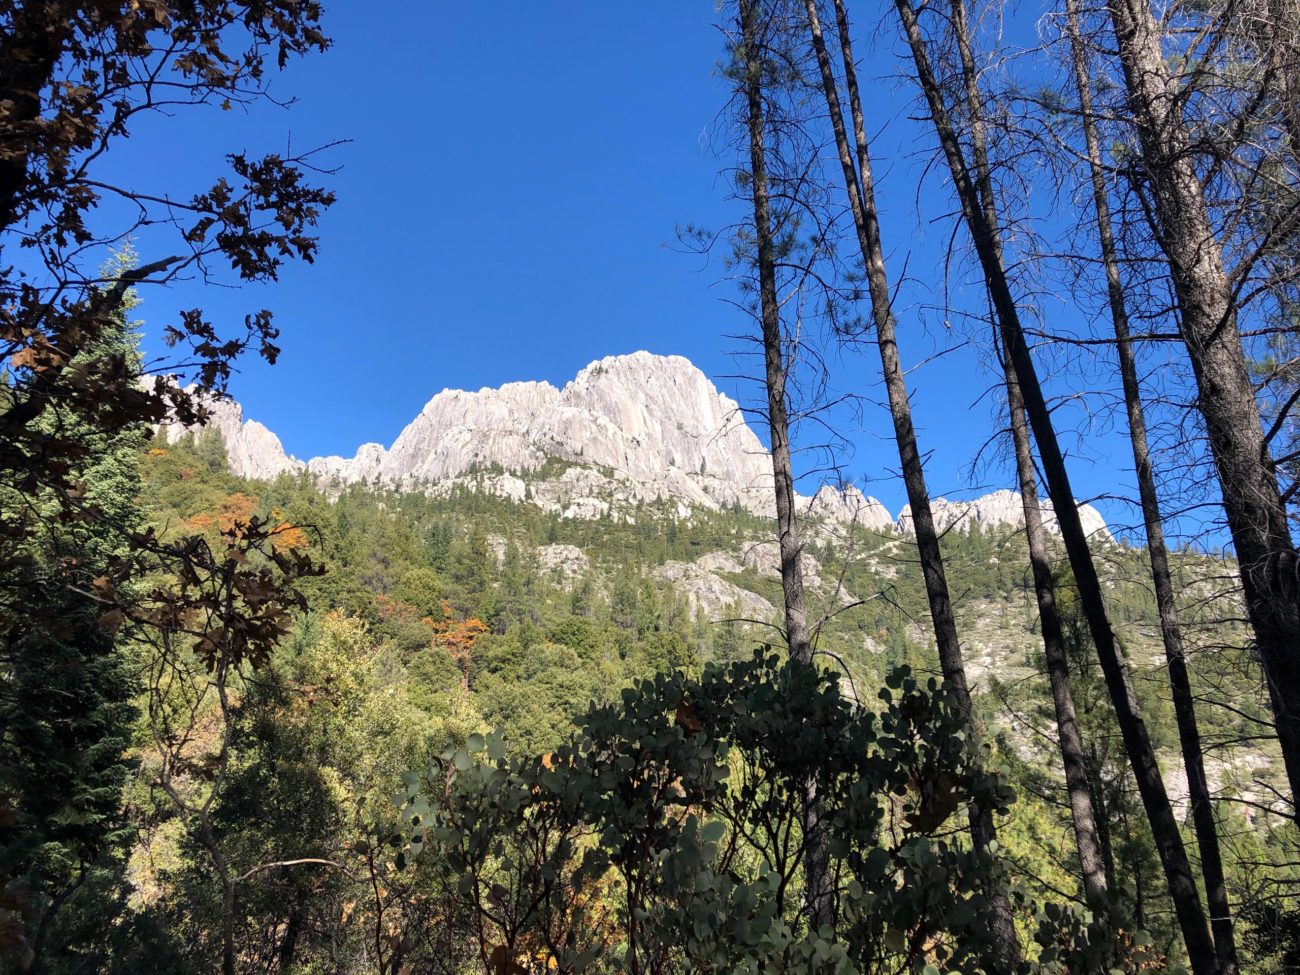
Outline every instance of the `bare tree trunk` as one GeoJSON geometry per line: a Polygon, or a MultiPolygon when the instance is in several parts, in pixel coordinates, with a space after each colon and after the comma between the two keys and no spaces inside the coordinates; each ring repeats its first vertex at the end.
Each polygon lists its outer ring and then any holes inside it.
{"type": "Polygon", "coordinates": [[[1143,0],[1107,0],[1147,178],[1154,192],[1155,232],[1168,263],[1180,314],[1180,328],[1197,380],[1199,399],[1242,579],[1246,603],[1269,688],[1278,733],[1294,802],[1300,791],[1300,570],[1237,326],[1234,289],[1224,270],[1222,248],[1214,233],[1179,106],[1182,96],[1163,57],[1157,25],[1143,0]]]}
{"type": "MultiPolygon", "coordinates": [[[[1027,541],[1055,711],[1077,849],[1089,904],[1099,911],[1108,911],[1107,885],[1091,792],[1088,786],[1083,740],[1075,712],[1069,680],[1069,668],[1041,513],[1023,394],[1015,365],[1003,349],[1001,357],[1008,396],[1009,416],[1024,513],[1027,541]]],[[[962,69],[963,95],[967,109],[977,192],[986,225],[991,229],[998,266],[1002,266],[1003,255],[981,101],[966,15],[965,0],[951,0],[951,20],[962,69]]]]}
{"type": "Polygon", "coordinates": [[[1077,718],[1070,681],[1069,662],[1056,600],[1056,589],[1049,557],[1023,400],[1014,367],[1003,355],[1009,411],[1031,568],[1033,576],[1046,664],[1052,695],[1075,841],[1088,904],[1099,913],[1109,913],[1106,866],[1089,779],[1085,744],[1077,718]]]}
{"type": "Polygon", "coordinates": [[[1204,768],[1202,748],[1163,529],[1163,521],[1152,466],[1134,352],[1104,176],[1076,0],[1065,0],[1074,74],[1080,98],[1081,117],[1100,246],[1114,331],[1152,576],[1191,805],[1216,952],[1223,975],[1234,975],[1238,968],[1233,925],[1212,801],[1204,768]]]}
{"type": "MultiPolygon", "coordinates": [[[[776,255],[773,237],[766,151],[766,130],[762,72],[762,44],[758,22],[758,0],[738,0],[743,48],[744,87],[751,172],[751,190],[759,282],[760,313],[780,559],[780,571],[785,611],[785,633],[791,658],[807,666],[812,664],[812,648],[806,617],[805,594],[801,561],[801,542],[794,495],[787,403],[787,375],[776,281],[776,255]]],[[[806,900],[810,926],[814,931],[831,921],[832,895],[827,844],[817,802],[815,783],[810,781],[805,788],[804,809],[806,900]]]]}
{"type": "MultiPolygon", "coordinates": [[[[1052,420],[1020,322],[1017,307],[1001,258],[998,227],[987,219],[983,198],[967,165],[938,82],[931,66],[927,47],[910,0],[895,0],[913,57],[917,77],[926,100],[990,294],[1009,361],[1014,366],[1083,609],[1162,862],[1181,931],[1195,975],[1217,975],[1217,959],[1194,878],[1123,656],[1106,613],[1100,581],[1090,552],[1052,420]]],[[[976,176],[986,182],[987,171],[976,176]]]]}
{"type": "MultiPolygon", "coordinates": [[[[971,699],[937,532],[911,413],[909,397],[898,348],[876,206],[873,176],[846,8],[843,0],[834,1],[847,98],[853,119],[855,146],[851,150],[833,68],[818,15],[817,0],[804,0],[810,32],[833,129],[845,186],[866,273],[881,364],[942,671],[967,722],[973,719],[971,699]]],[[[993,932],[1001,964],[1010,971],[1019,962],[1020,948],[1010,902],[999,884],[990,883],[987,893],[993,913],[993,932]]],[[[970,829],[975,847],[986,849],[997,839],[991,811],[972,803],[969,809],[970,829]]]]}
{"type": "Polygon", "coordinates": [[[234,933],[235,902],[233,886],[226,877],[222,877],[222,975],[235,975],[235,956],[234,933]]]}

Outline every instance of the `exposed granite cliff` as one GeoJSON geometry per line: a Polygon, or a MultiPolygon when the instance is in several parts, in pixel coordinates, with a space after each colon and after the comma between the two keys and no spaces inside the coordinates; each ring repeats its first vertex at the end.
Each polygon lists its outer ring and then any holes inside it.
{"type": "MultiPolygon", "coordinates": [[[[278,437],[261,423],[254,420],[245,421],[240,403],[232,400],[220,400],[207,403],[209,417],[206,425],[218,429],[224,441],[230,470],[239,476],[260,480],[272,479],[282,473],[299,473],[307,467],[302,461],[287,455],[278,437]]],[[[169,443],[173,443],[186,434],[198,432],[198,428],[172,424],[163,426],[158,433],[169,443]]]]}
{"type": "MultiPolygon", "coordinates": [[[[756,514],[772,514],[771,459],[735,404],[686,358],[639,352],[592,362],[561,390],[545,382],[518,382],[472,392],[448,389],[436,394],[390,446],[367,442],[350,458],[322,456],[305,463],[287,454],[276,435],[256,421],[244,419],[240,404],[227,400],[211,405],[211,422],[224,436],[232,473],[259,480],[308,471],[329,491],[354,483],[375,483],[440,494],[464,486],[539,505],[568,517],[591,518],[614,514],[648,501],[672,501],[683,515],[693,507],[717,509],[738,505],[756,514]]],[[[826,485],[800,504],[819,524],[856,525],[871,531],[911,531],[908,507],[895,520],[882,503],[850,485],[842,490],[826,485]]],[[[1003,490],[962,503],[936,498],[934,508],[940,528],[1024,524],[1018,493],[1003,490]]],[[[1101,514],[1086,504],[1080,511],[1091,533],[1105,533],[1101,514]]],[[[189,430],[168,426],[162,433],[170,443],[189,430]]],[[[1045,505],[1048,528],[1056,528],[1049,505],[1045,505]]]]}

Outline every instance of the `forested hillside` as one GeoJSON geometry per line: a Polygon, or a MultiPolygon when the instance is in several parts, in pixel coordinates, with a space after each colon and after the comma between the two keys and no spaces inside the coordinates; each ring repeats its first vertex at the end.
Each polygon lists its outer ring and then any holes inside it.
{"type": "Polygon", "coordinates": [[[307,0],[12,0],[0,4],[0,975],[725,975],[1288,975],[1300,970],[1300,12],[1297,0],[1035,0],[722,0],[710,5],[350,4],[307,0]]]}
{"type": "MultiPolygon", "coordinates": [[[[305,475],[258,483],[229,475],[221,436],[213,431],[140,451],[141,507],[162,534],[201,532],[213,546],[238,522],[263,517],[276,547],[311,554],[330,570],[301,584],[311,607],[262,669],[232,682],[225,716],[203,694],[210,675],[197,659],[134,700],[136,724],[123,772],[133,827],[112,846],[51,936],[74,949],[66,960],[73,968],[134,971],[166,957],[168,971],[206,970],[220,955],[221,890],[206,860],[215,853],[240,878],[237,923],[241,958],[359,972],[402,942],[413,960],[467,947],[434,919],[467,906],[420,864],[401,874],[383,845],[398,813],[389,796],[403,773],[476,737],[499,731],[507,756],[554,754],[591,706],[618,704],[623,688],[666,671],[698,676],[708,664],[749,660],[756,646],[774,646],[780,591],[766,520],[739,510],[678,515],[672,505],[646,505],[632,519],[573,519],[466,487],[444,498],[357,486],[328,498],[305,475]],[[703,565],[720,587],[674,567],[703,565]],[[225,746],[230,755],[204,776],[196,766],[215,762],[225,746]],[[174,776],[178,797],[159,784],[174,776]]],[[[1050,698],[1039,657],[1031,582],[1014,549],[1022,539],[1011,527],[985,533],[977,528],[943,536],[982,723],[1018,800],[1002,843],[1011,875],[1026,889],[1048,897],[1073,884],[1066,813],[1055,800],[1050,698]]],[[[906,536],[879,530],[845,533],[840,529],[808,545],[813,600],[830,616],[819,630],[818,650],[841,674],[841,692],[869,707],[894,666],[935,674],[938,663],[925,645],[923,585],[906,536]]],[[[1119,869],[1136,879],[1122,896],[1162,953],[1177,950],[1151,840],[1140,819],[1080,626],[1067,607],[1076,688],[1095,747],[1092,769],[1119,869]]],[[[1274,754],[1250,741],[1262,713],[1257,704],[1205,726],[1218,794],[1249,801],[1224,805],[1225,837],[1246,903],[1284,876],[1266,862],[1286,857],[1288,826],[1258,811],[1281,781],[1274,754]]],[[[1107,549],[1107,585],[1161,754],[1175,767],[1177,742],[1142,553],[1116,544],[1107,549]]],[[[1249,702],[1259,676],[1245,656],[1226,667],[1221,645],[1238,639],[1233,598],[1210,599],[1228,565],[1186,552],[1177,560],[1183,592],[1202,590],[1194,632],[1215,666],[1194,658],[1198,692],[1222,701],[1249,702]]]]}

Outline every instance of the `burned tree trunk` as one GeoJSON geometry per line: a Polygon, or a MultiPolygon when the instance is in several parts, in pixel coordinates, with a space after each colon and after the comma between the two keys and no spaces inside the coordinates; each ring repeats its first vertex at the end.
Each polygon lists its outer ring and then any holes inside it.
{"type": "MultiPolygon", "coordinates": [[[[759,307],[779,544],[781,582],[785,608],[784,629],[791,658],[808,666],[812,663],[812,647],[807,622],[801,558],[801,542],[794,495],[787,401],[787,365],[784,353],[780,306],[776,280],[776,255],[767,163],[762,41],[757,0],[738,0],[742,50],[743,89],[750,164],[750,186],[758,278],[759,307]]],[[[832,921],[832,890],[826,840],[814,781],[805,787],[803,818],[805,851],[806,901],[809,923],[813,931],[832,921]]]]}
{"type": "Polygon", "coordinates": [[[993,201],[979,188],[990,180],[987,169],[971,174],[940,84],[931,65],[928,47],[910,0],[895,0],[921,86],[984,277],[1007,355],[1015,371],[1085,615],[1165,873],[1170,895],[1195,975],[1216,975],[1218,966],[1204,910],[1125,661],[1107,616],[1100,580],[1091,555],[1049,409],[1021,325],[1017,304],[1002,260],[1000,236],[993,201]]]}
{"type": "Polygon", "coordinates": [[[1163,522],[1150,454],[1145,417],[1109,205],[1076,0],[1065,0],[1073,71],[1080,98],[1081,125],[1084,137],[1100,248],[1116,345],[1152,576],[1175,713],[1211,921],[1211,930],[1222,975],[1231,975],[1237,971],[1235,939],[1215,817],[1204,766],[1203,753],[1163,529],[1163,522]]]}
{"type": "Polygon", "coordinates": [[[1157,25],[1143,0],[1107,0],[1146,178],[1152,190],[1155,234],[1167,260],[1178,308],[1180,329],[1197,380],[1199,408],[1203,416],[1242,579],[1246,605],[1262,661],[1294,803],[1300,789],[1300,569],[1241,342],[1233,284],[1225,272],[1222,247],[1213,229],[1181,111],[1182,95],[1163,56],[1157,25]]]}
{"type": "Polygon", "coordinates": [[[1101,913],[1109,910],[1106,861],[1100,836],[1089,777],[1087,753],[1071,689],[1068,657],[1044,528],[1024,404],[1014,367],[1003,355],[1010,421],[1027,539],[1047,671],[1051,689],[1075,842],[1088,904],[1101,913]]]}
{"type": "MultiPolygon", "coordinates": [[[[942,672],[968,722],[973,716],[969,689],[940,547],[911,412],[909,397],[898,348],[875,200],[874,184],[847,14],[843,0],[834,0],[842,68],[854,130],[854,147],[850,146],[837,83],[819,17],[816,0],[805,0],[808,24],[834,134],[842,174],[866,275],[879,355],[909,504],[942,672]]],[[[1021,956],[1010,903],[1000,885],[990,884],[988,894],[994,917],[993,930],[1000,960],[1010,970],[1021,956]]],[[[987,849],[997,838],[991,811],[973,804],[969,810],[971,837],[976,847],[987,849]]]]}

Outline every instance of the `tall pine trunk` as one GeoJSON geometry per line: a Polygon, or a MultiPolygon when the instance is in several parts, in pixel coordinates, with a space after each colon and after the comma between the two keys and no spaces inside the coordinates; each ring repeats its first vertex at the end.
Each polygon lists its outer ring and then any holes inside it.
{"type": "MultiPolygon", "coordinates": [[[[834,135],[846,191],[867,278],[869,295],[884,380],[942,672],[966,721],[973,721],[973,709],[935,522],[912,418],[907,387],[900,358],[876,206],[873,177],[847,13],[843,0],[834,0],[842,68],[854,130],[854,146],[850,146],[837,83],[819,17],[816,0],[805,0],[808,24],[834,135]]],[[[1011,905],[1000,883],[990,882],[987,892],[993,914],[991,927],[1001,963],[1010,971],[1021,957],[1011,905]]],[[[996,842],[996,830],[991,811],[975,803],[968,808],[971,837],[976,847],[986,849],[996,842]]]]}
{"type": "Polygon", "coordinates": [[[1201,182],[1195,170],[1190,137],[1181,114],[1182,94],[1163,55],[1158,26],[1144,0],[1107,0],[1129,105],[1139,139],[1145,175],[1152,189],[1156,236],[1167,260],[1180,318],[1180,330],[1197,380],[1199,408],[1203,416],[1242,579],[1246,604],[1266,678],[1294,805],[1300,789],[1300,568],[1264,432],[1239,332],[1233,284],[1224,270],[1222,247],[1213,230],[1201,182]]]}
{"type": "Polygon", "coordinates": [[[1024,404],[1014,366],[1003,356],[1010,421],[1028,546],[1048,676],[1051,689],[1076,848],[1088,904],[1096,911],[1109,912],[1106,864],[1089,777],[1086,748],[1077,717],[1070,681],[1069,663],[1044,528],[1024,404]]]}
{"type": "MultiPolygon", "coordinates": [[[[1007,355],[1014,368],[1084,612],[1160,857],[1186,949],[1195,975],[1218,975],[1217,959],[1195,880],[1123,656],[1106,613],[1101,585],[1082,524],[1053,422],[1021,325],[1018,309],[1002,259],[998,224],[987,218],[984,197],[976,183],[987,184],[991,175],[983,170],[972,177],[944,98],[944,92],[932,68],[927,45],[910,0],[895,0],[921,86],[985,279],[1007,355]]],[[[964,78],[968,90],[973,79],[964,78]]]]}
{"type": "MultiPolygon", "coordinates": [[[[750,162],[750,183],[759,285],[760,315],[780,561],[780,572],[785,611],[784,626],[790,656],[801,664],[812,666],[812,647],[807,623],[799,527],[796,515],[787,408],[787,374],[776,280],[776,258],[767,163],[763,73],[763,45],[758,22],[758,0],[738,0],[742,43],[742,68],[750,162]]],[[[832,892],[827,848],[814,781],[805,786],[803,817],[805,852],[806,905],[810,927],[815,931],[832,920],[832,892]]]]}
{"type": "Polygon", "coordinates": [[[1233,975],[1238,969],[1233,925],[1212,801],[1204,767],[1202,746],[1163,529],[1163,522],[1150,455],[1146,424],[1110,212],[1076,0],[1065,0],[1072,64],[1080,101],[1080,111],[1100,248],[1117,351],[1152,576],[1175,713],[1216,951],[1222,975],[1233,975]]]}

